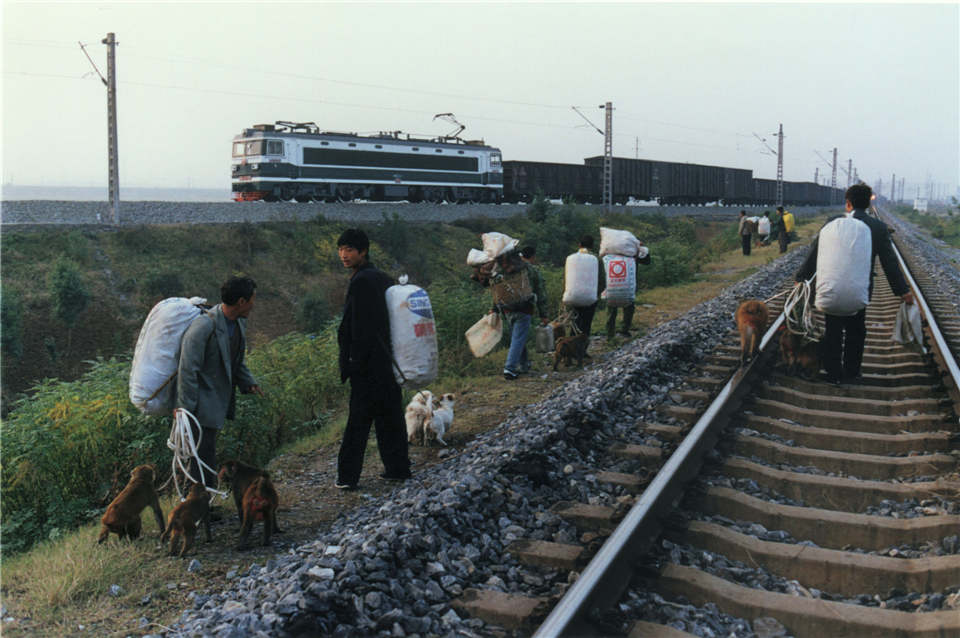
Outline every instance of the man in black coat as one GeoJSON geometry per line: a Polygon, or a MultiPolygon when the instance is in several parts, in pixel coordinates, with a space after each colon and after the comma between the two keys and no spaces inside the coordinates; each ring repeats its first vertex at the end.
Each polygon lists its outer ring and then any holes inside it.
{"type": "Polygon", "coordinates": [[[385,470],[381,477],[390,480],[405,480],[411,476],[406,433],[402,410],[402,393],[394,377],[389,320],[385,292],[394,282],[389,276],[374,267],[368,260],[369,239],[361,229],[346,229],[338,239],[338,254],[344,266],[352,271],[350,284],[347,291],[342,320],[338,330],[339,364],[342,383],[350,378],[351,388],[348,418],[339,453],[336,487],[343,489],[354,489],[359,482],[370,426],[374,425],[380,454],[385,470]]]}
{"type": "MultiPolygon", "coordinates": [[[[822,344],[823,362],[828,382],[837,384],[843,381],[857,383],[861,377],[861,367],[866,333],[865,316],[866,308],[851,316],[837,316],[825,314],[825,332],[822,344]]],[[[888,282],[894,294],[901,297],[905,303],[913,304],[913,296],[903,276],[894,252],[886,224],[877,218],[869,215],[866,210],[871,204],[872,190],[868,185],[861,183],[849,187],[845,194],[847,213],[866,224],[870,229],[872,246],[869,295],[872,299],[874,273],[873,266],[878,255],[888,282]]],[[[819,235],[811,245],[809,254],[794,277],[797,282],[807,280],[816,273],[819,235]]]]}

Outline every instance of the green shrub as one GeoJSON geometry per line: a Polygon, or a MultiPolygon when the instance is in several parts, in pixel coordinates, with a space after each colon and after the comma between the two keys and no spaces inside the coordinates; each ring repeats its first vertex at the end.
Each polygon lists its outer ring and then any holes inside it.
{"type": "Polygon", "coordinates": [[[309,292],[301,298],[297,313],[298,323],[301,328],[307,332],[316,332],[322,329],[325,324],[330,320],[332,313],[330,305],[324,292],[309,292]]]}
{"type": "Polygon", "coordinates": [[[543,223],[549,217],[553,207],[550,202],[541,191],[538,191],[534,197],[533,201],[526,207],[526,215],[533,223],[543,223]]]}
{"type": "Polygon", "coordinates": [[[54,264],[52,271],[48,275],[47,285],[51,300],[51,307],[53,316],[62,321],[70,328],[77,322],[78,316],[86,307],[91,297],[79,268],[75,262],[64,257],[60,257],[54,264]]]}
{"type": "Polygon", "coordinates": [[[151,298],[160,297],[166,298],[168,297],[183,296],[184,292],[184,286],[179,273],[173,270],[155,270],[147,273],[144,277],[141,287],[142,292],[151,298]]]}
{"type": "Polygon", "coordinates": [[[11,288],[4,286],[0,292],[0,348],[5,356],[9,356],[19,359],[22,355],[23,350],[22,333],[23,309],[18,293],[11,288]]]}
{"type": "Polygon", "coordinates": [[[685,282],[692,279],[699,266],[699,261],[696,257],[695,247],[680,242],[675,239],[668,239],[654,244],[650,247],[651,263],[638,269],[638,286],[645,289],[662,286],[669,286],[685,282]]]}

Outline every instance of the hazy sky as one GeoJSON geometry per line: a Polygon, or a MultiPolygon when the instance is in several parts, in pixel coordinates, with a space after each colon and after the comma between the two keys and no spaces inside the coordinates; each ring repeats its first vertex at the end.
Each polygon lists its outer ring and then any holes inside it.
{"type": "Polygon", "coordinates": [[[757,177],[775,178],[776,162],[753,133],[775,149],[778,123],[785,131],[785,180],[812,181],[819,165],[822,183],[830,168],[814,152],[829,158],[834,145],[843,168],[850,157],[864,181],[882,179],[887,193],[892,172],[907,179],[909,197],[918,183],[939,182],[953,194],[960,174],[960,4],[926,4],[458,3],[276,3],[2,2],[2,176],[4,183],[91,186],[106,185],[106,91],[77,43],[82,42],[101,71],[106,75],[105,33],[116,32],[121,183],[126,186],[155,186],[229,188],[231,138],[247,126],[281,120],[316,122],[322,129],[366,133],[389,129],[428,135],[446,134],[455,127],[432,117],[450,111],[468,127],[462,136],[501,147],[504,158],[575,163],[603,152],[603,137],[570,108],[575,105],[602,129],[604,101],[614,103],[614,155],[641,158],[750,168],[757,177]]]}

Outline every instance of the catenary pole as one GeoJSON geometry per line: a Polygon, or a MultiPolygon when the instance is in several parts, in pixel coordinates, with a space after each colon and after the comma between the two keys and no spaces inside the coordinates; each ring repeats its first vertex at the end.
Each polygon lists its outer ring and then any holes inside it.
{"type": "Polygon", "coordinates": [[[605,110],[604,156],[603,171],[603,204],[605,209],[609,211],[612,206],[612,164],[613,160],[612,147],[612,113],[613,111],[612,102],[607,102],[599,107],[605,110]]]}
{"type": "Polygon", "coordinates": [[[102,41],[108,48],[107,69],[108,109],[108,150],[109,200],[114,224],[119,224],[119,206],[120,202],[119,193],[118,150],[117,125],[116,74],[115,57],[116,40],[114,33],[109,33],[102,41]]]}
{"type": "Polygon", "coordinates": [[[783,139],[784,139],[782,122],[779,126],[778,137],[777,168],[777,173],[776,198],[777,206],[783,206],[783,139]]]}

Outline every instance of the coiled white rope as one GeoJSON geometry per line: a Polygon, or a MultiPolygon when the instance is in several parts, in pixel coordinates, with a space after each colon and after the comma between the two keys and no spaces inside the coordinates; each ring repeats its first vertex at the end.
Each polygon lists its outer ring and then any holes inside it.
{"type": "Polygon", "coordinates": [[[820,340],[821,330],[814,317],[812,299],[812,288],[811,283],[815,280],[816,274],[808,280],[800,282],[791,290],[785,302],[783,312],[786,319],[785,323],[787,330],[794,334],[802,335],[806,340],[813,341],[820,340]]]}
{"type": "MultiPolygon", "coordinates": [[[[217,471],[200,459],[198,452],[199,445],[202,440],[202,430],[196,417],[186,409],[179,408],[174,411],[174,419],[167,445],[173,452],[172,467],[172,476],[176,490],[181,501],[185,499],[184,492],[181,488],[178,479],[178,473],[182,473],[185,479],[195,483],[202,483],[203,468],[217,476],[217,471]],[[191,459],[196,460],[198,468],[200,468],[201,477],[196,478],[190,474],[189,467],[191,459]],[[196,425],[198,437],[195,442],[191,422],[196,425]]],[[[223,500],[227,497],[227,493],[219,489],[219,475],[216,489],[205,485],[207,491],[220,496],[223,500]]]]}

